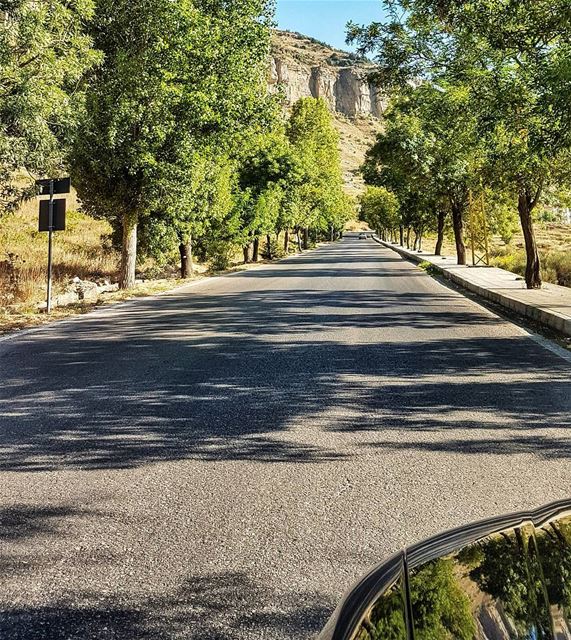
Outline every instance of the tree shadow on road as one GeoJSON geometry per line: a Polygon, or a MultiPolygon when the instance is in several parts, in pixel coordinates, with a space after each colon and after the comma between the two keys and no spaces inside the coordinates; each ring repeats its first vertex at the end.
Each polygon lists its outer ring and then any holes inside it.
{"type": "MultiPolygon", "coordinates": [[[[349,246],[307,255],[270,269],[260,269],[212,284],[206,291],[192,289],[142,301],[6,343],[0,352],[3,383],[0,393],[0,471],[47,471],[65,468],[100,469],[126,468],[168,460],[245,460],[269,463],[316,463],[340,460],[359,453],[350,447],[324,446],[316,438],[290,435],[308,422],[324,431],[345,433],[378,432],[380,443],[384,432],[441,430],[445,441],[462,451],[461,441],[448,431],[494,425],[499,430],[528,431],[571,426],[570,365],[523,336],[510,334],[502,320],[479,308],[456,293],[436,285],[425,274],[408,266],[387,271],[409,271],[418,275],[404,291],[363,289],[346,282],[334,290],[320,272],[353,274],[360,269],[372,276],[392,262],[402,265],[399,257],[380,255],[376,248],[349,246]],[[304,271],[304,291],[296,288],[297,278],[284,276],[306,264],[314,268],[304,271]],[[267,274],[275,276],[280,288],[267,287],[267,274]]],[[[560,438],[544,434],[538,456],[567,454],[560,438]]],[[[521,451],[521,443],[514,442],[513,452],[521,451]]],[[[509,453],[509,440],[501,450],[509,453]]]]}
{"type": "Polygon", "coordinates": [[[75,594],[72,599],[60,599],[49,605],[5,607],[0,618],[0,637],[12,640],[170,640],[175,638],[187,640],[238,640],[271,637],[277,640],[293,640],[311,637],[322,628],[334,605],[326,598],[316,593],[281,593],[273,592],[256,583],[240,572],[223,572],[200,577],[190,577],[174,592],[158,596],[105,598],[88,592],[75,594]]]}
{"type": "Polygon", "coordinates": [[[0,507],[0,541],[5,543],[26,541],[52,534],[60,534],[63,518],[93,516],[101,515],[98,512],[72,505],[42,506],[27,504],[16,504],[6,507],[0,507]]]}

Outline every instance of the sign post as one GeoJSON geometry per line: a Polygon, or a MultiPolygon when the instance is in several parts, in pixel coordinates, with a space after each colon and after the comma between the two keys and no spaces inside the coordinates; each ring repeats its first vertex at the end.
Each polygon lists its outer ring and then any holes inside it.
{"type": "Polygon", "coordinates": [[[64,194],[69,193],[71,187],[69,178],[64,178],[56,180],[52,179],[44,180],[38,180],[36,184],[39,186],[39,195],[49,195],[49,200],[40,202],[39,231],[48,231],[48,237],[47,300],[46,309],[48,315],[51,311],[52,285],[53,241],[53,232],[59,230],[65,230],[65,219],[66,203],[65,199],[54,199],[54,194],[64,194]]]}
{"type": "Polygon", "coordinates": [[[54,184],[52,179],[50,182],[50,196],[48,208],[48,267],[47,290],[47,301],[46,312],[48,315],[51,311],[52,274],[52,259],[53,237],[53,211],[54,189],[54,184]]]}

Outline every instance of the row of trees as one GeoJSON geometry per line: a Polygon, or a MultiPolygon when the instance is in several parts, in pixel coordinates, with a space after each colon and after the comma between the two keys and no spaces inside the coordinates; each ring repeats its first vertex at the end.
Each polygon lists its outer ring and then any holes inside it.
{"type": "Polygon", "coordinates": [[[182,276],[191,275],[193,249],[222,263],[241,246],[246,260],[258,260],[260,238],[265,238],[270,256],[281,232],[286,252],[292,229],[306,247],[311,234],[334,234],[342,228],[351,206],[343,191],[337,137],[325,102],[312,99],[300,100],[287,118],[279,96],[268,96],[267,75],[273,3],[269,0],[73,0],[15,0],[7,4],[0,25],[0,215],[14,208],[23,198],[33,194],[33,178],[69,171],[86,213],[109,219],[122,246],[121,287],[133,286],[138,250],[161,256],[180,250],[182,276]]]}
{"type": "MultiPolygon", "coordinates": [[[[369,153],[363,170],[367,183],[390,190],[399,199],[396,218],[390,206],[382,208],[382,226],[390,230],[398,226],[411,227],[421,234],[425,227],[438,230],[437,254],[441,247],[446,216],[451,216],[459,264],[466,264],[464,227],[471,200],[484,194],[490,209],[492,229],[500,231],[511,224],[511,211],[518,213],[527,253],[526,283],[529,289],[541,287],[540,262],[534,234],[533,213],[547,192],[556,203],[558,189],[569,184],[571,137],[571,110],[568,105],[571,86],[571,16],[568,0],[500,1],[476,0],[468,3],[458,0],[386,0],[387,21],[366,26],[350,25],[348,39],[357,43],[361,53],[375,51],[377,67],[373,79],[392,93],[385,129],[369,153]]],[[[371,210],[371,193],[363,213],[371,210]]]]}

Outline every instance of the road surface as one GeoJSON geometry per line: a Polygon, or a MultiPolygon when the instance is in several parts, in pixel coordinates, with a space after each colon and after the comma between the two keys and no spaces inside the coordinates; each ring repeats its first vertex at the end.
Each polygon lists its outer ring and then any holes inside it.
{"type": "Polygon", "coordinates": [[[529,337],[522,330],[445,287],[385,248],[354,236],[287,261],[208,281],[155,298],[128,303],[0,343],[0,575],[0,637],[12,640],[304,639],[313,637],[347,587],[389,553],[437,531],[483,517],[544,503],[571,495],[571,364],[529,337]]]}

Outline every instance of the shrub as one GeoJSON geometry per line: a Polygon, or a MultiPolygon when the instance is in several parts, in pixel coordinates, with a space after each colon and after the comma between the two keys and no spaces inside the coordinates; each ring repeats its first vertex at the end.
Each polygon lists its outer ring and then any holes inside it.
{"type": "Polygon", "coordinates": [[[433,276],[442,274],[442,270],[434,264],[427,261],[422,261],[418,266],[425,271],[430,275],[433,276]]]}
{"type": "Polygon", "coordinates": [[[210,270],[214,272],[223,271],[229,268],[234,251],[234,247],[230,244],[224,241],[214,241],[209,245],[208,252],[210,260],[209,262],[210,270]]]}
{"type": "Polygon", "coordinates": [[[544,273],[544,279],[553,282],[562,286],[571,287],[571,253],[562,251],[557,251],[546,255],[544,262],[544,270],[550,272],[551,277],[548,278],[546,273],[544,273]]]}

